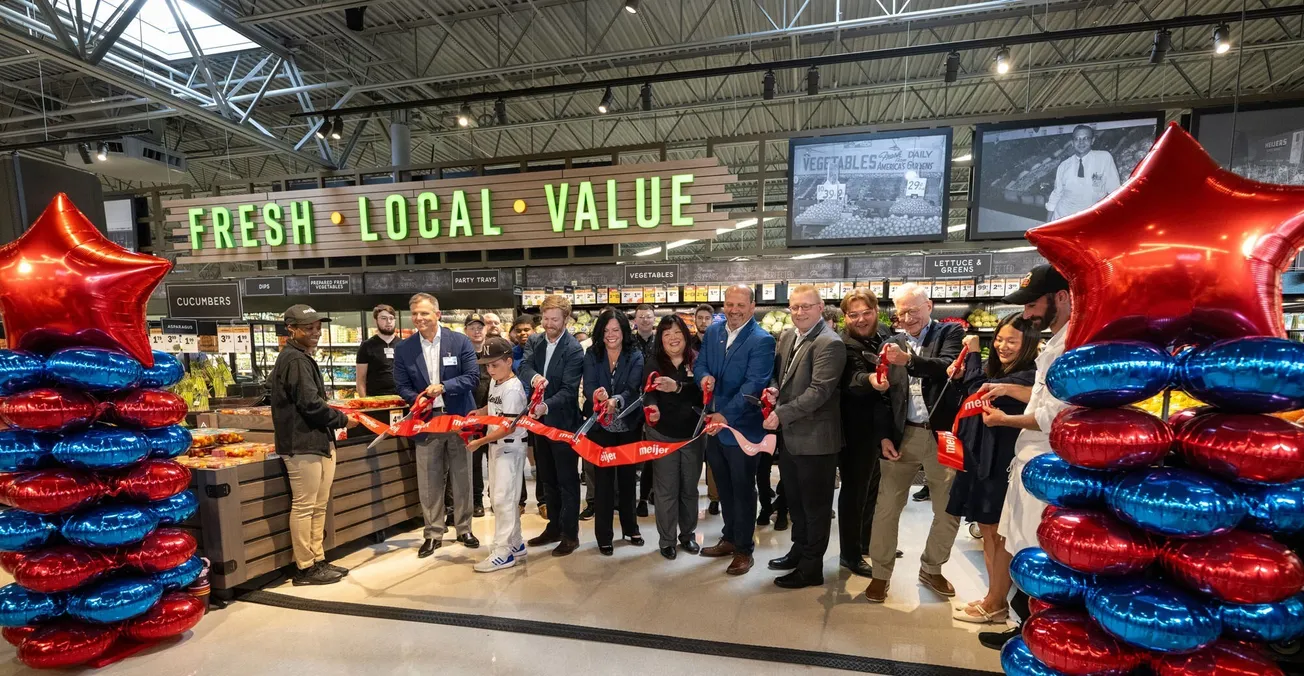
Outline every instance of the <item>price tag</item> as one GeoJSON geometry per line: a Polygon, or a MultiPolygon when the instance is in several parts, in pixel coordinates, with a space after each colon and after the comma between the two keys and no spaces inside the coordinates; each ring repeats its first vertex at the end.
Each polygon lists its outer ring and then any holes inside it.
{"type": "Polygon", "coordinates": [[[667,297],[666,302],[671,303],[680,303],[680,288],[677,286],[672,286],[667,289],[667,297]]]}
{"type": "Polygon", "coordinates": [[[399,423],[402,419],[404,415],[403,410],[395,409],[390,411],[389,418],[391,426],[392,425],[399,423]]]}
{"type": "Polygon", "coordinates": [[[721,295],[722,287],[718,286],[708,286],[708,302],[714,303],[721,301],[721,295]]]}
{"type": "Polygon", "coordinates": [[[776,283],[762,283],[762,301],[774,301],[776,297],[776,283]]]}
{"type": "Polygon", "coordinates": [[[925,195],[928,179],[924,178],[907,176],[906,182],[905,195],[908,197],[922,197],[925,195]]]}
{"type": "Polygon", "coordinates": [[[219,326],[217,329],[218,353],[225,353],[246,354],[251,353],[252,349],[249,332],[246,326],[219,326]]]}
{"type": "Polygon", "coordinates": [[[629,288],[622,287],[621,292],[621,302],[628,304],[643,303],[643,290],[641,287],[629,288]]]}
{"type": "Polygon", "coordinates": [[[654,296],[654,302],[660,304],[667,302],[667,289],[663,286],[655,289],[654,296]]]}
{"type": "Polygon", "coordinates": [[[150,338],[151,348],[160,351],[173,354],[179,354],[185,352],[198,352],[198,335],[165,334],[159,329],[151,329],[150,338]]]}

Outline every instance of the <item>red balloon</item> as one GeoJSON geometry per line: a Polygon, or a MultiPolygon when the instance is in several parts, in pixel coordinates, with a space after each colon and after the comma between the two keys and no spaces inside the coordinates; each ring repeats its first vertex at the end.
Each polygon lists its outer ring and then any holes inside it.
{"type": "Polygon", "coordinates": [[[1195,417],[1183,425],[1177,436],[1177,448],[1191,465],[1228,478],[1269,483],[1284,483],[1304,478],[1304,427],[1273,416],[1249,414],[1211,413],[1195,417]]]}
{"type": "Polygon", "coordinates": [[[0,503],[16,508],[41,514],[53,514],[67,512],[95,502],[108,494],[108,487],[93,475],[75,470],[52,468],[18,474],[0,486],[0,503]]]}
{"type": "Polygon", "coordinates": [[[1242,604],[1276,603],[1304,590],[1304,564],[1293,551],[1264,534],[1235,530],[1224,534],[1196,540],[1171,540],[1161,554],[1161,564],[1171,576],[1187,586],[1228,602],[1242,604]]]}
{"type": "Polygon", "coordinates": [[[152,573],[170,569],[180,565],[193,556],[197,548],[197,544],[193,536],[184,530],[173,528],[161,528],[152,532],[138,545],[126,551],[123,555],[123,562],[145,572],[152,573]]]}
{"type": "Polygon", "coordinates": [[[1050,609],[1027,618],[1022,627],[1022,636],[1032,654],[1054,670],[1073,676],[1120,676],[1137,668],[1143,661],[1144,653],[1123,643],[1103,630],[1082,610],[1050,609]]]}
{"type": "Polygon", "coordinates": [[[17,568],[26,557],[26,553],[22,552],[0,552],[0,568],[12,575],[17,568]]]}
{"type": "Polygon", "coordinates": [[[134,466],[117,481],[116,491],[118,496],[143,501],[155,501],[171,497],[187,489],[191,479],[191,473],[189,469],[172,460],[148,459],[134,466]]]}
{"type": "Polygon", "coordinates": [[[1043,519],[1036,532],[1042,547],[1052,559],[1077,571],[1091,574],[1124,575],[1142,571],[1154,562],[1158,554],[1157,546],[1149,535],[1105,513],[1089,510],[1063,508],[1043,519]]]}
{"type": "Polygon", "coordinates": [[[1158,676],[1283,676],[1282,669],[1253,645],[1226,640],[1220,640],[1193,653],[1161,655],[1151,663],[1158,676]]]}
{"type": "Polygon", "coordinates": [[[1055,605],[1037,598],[1030,597],[1028,602],[1030,615],[1031,615],[1058,607],[1055,605]]]}
{"type": "Polygon", "coordinates": [[[205,613],[204,602],[190,594],[182,592],[171,592],[164,595],[160,601],[144,614],[129,621],[123,628],[124,635],[134,640],[141,641],[156,640],[176,636],[194,627],[201,620],[205,613]]]}
{"type": "Polygon", "coordinates": [[[40,627],[24,640],[18,650],[18,659],[30,667],[43,669],[69,667],[84,663],[101,655],[109,649],[118,636],[118,630],[110,626],[89,624],[70,621],[62,621],[40,627]]]}
{"type": "Polygon", "coordinates": [[[175,424],[184,419],[187,412],[187,406],[184,400],[174,393],[156,389],[141,389],[119,395],[112,400],[107,417],[116,424],[138,428],[154,429],[175,424]]]}
{"type": "Polygon", "coordinates": [[[1196,406],[1171,413],[1168,418],[1168,425],[1177,433],[1183,425],[1201,414],[1216,412],[1216,408],[1209,406],[1196,406]]]}
{"type": "Polygon", "coordinates": [[[40,388],[23,392],[0,400],[0,417],[16,427],[34,431],[57,432],[73,427],[86,425],[94,421],[99,413],[98,404],[86,393],[60,388],[40,388]]]}
{"type": "Polygon", "coordinates": [[[12,573],[17,584],[30,590],[45,593],[53,593],[73,590],[116,568],[118,564],[113,557],[106,553],[72,545],[60,545],[27,554],[15,567],[12,573]]]}
{"type": "Polygon", "coordinates": [[[1304,188],[1251,181],[1221,168],[1188,133],[1173,123],[1121,187],[1090,209],[1028,231],[1025,236],[1069,281],[1074,313],[1067,328],[1066,349],[1104,340],[1135,339],[1162,346],[1204,342],[1214,339],[1259,335],[1284,337],[1280,276],[1304,243],[1304,188]]]}
{"type": "Polygon", "coordinates": [[[1097,469],[1120,469],[1150,465],[1164,458],[1172,446],[1173,434],[1168,424],[1144,411],[1134,408],[1090,408],[1072,407],[1060,412],[1052,423],[1050,444],[1055,453],[1072,465],[1097,469]]]}
{"type": "Polygon", "coordinates": [[[13,627],[5,627],[0,630],[0,637],[3,637],[5,641],[16,647],[20,646],[23,641],[40,628],[37,626],[15,626],[13,627]]]}
{"type": "Polygon", "coordinates": [[[146,326],[145,308],[150,295],[172,266],[161,258],[130,252],[107,239],[72,203],[65,193],[58,193],[37,220],[20,238],[0,248],[0,307],[10,347],[45,352],[68,346],[91,346],[122,349],[149,368],[154,364],[146,326]]]}

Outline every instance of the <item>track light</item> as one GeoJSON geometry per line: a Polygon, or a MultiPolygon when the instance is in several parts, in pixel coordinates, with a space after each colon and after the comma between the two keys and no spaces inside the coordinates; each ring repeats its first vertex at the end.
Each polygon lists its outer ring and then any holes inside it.
{"type": "Polygon", "coordinates": [[[331,125],[328,119],[323,118],[320,124],[316,128],[314,133],[317,139],[324,140],[330,130],[331,125]]]}
{"type": "Polygon", "coordinates": [[[957,81],[960,67],[960,53],[952,51],[948,54],[945,61],[945,76],[944,81],[947,83],[953,83],[957,81]]]}
{"type": "Polygon", "coordinates": [[[813,96],[818,95],[820,87],[820,75],[818,67],[812,66],[807,69],[807,94],[813,96]]]}
{"type": "Polygon", "coordinates": [[[625,11],[631,14],[637,14],[639,5],[639,0],[625,0],[624,5],[625,11]]]}
{"type": "Polygon", "coordinates": [[[1155,32],[1150,56],[1149,63],[1153,65],[1162,63],[1165,59],[1167,54],[1171,48],[1171,32],[1167,29],[1160,29],[1155,32]]]}
{"type": "Polygon", "coordinates": [[[494,113],[497,124],[501,126],[508,124],[505,100],[500,98],[495,100],[494,109],[494,113]]]}
{"type": "Polygon", "coordinates": [[[650,112],[652,109],[652,87],[650,83],[645,83],[641,88],[640,93],[641,107],[644,112],[650,112]]]}
{"type": "Polygon", "coordinates": [[[1213,34],[1214,52],[1219,55],[1228,53],[1232,47],[1230,29],[1227,24],[1221,24],[1215,28],[1213,34]]]}
{"type": "Polygon", "coordinates": [[[1001,47],[998,51],[995,58],[995,72],[1002,75],[1006,74],[1010,71],[1012,66],[1010,52],[1007,47],[1001,47]]]}
{"type": "Polygon", "coordinates": [[[604,114],[609,112],[613,105],[614,99],[613,92],[609,86],[605,91],[603,96],[597,108],[598,112],[604,114]]]}
{"type": "Polygon", "coordinates": [[[344,124],[341,116],[337,115],[334,120],[334,122],[329,135],[334,140],[341,140],[344,128],[344,124]]]}
{"type": "Polygon", "coordinates": [[[767,70],[763,78],[763,100],[773,100],[775,96],[775,85],[776,81],[774,71],[772,70],[767,70]]]}
{"type": "Polygon", "coordinates": [[[96,156],[98,160],[102,162],[107,161],[108,157],[108,143],[101,141],[98,145],[98,151],[96,156]]]}
{"type": "Polygon", "coordinates": [[[470,126],[472,118],[472,113],[468,104],[463,104],[458,113],[456,119],[458,125],[465,128],[470,126]]]}
{"type": "Polygon", "coordinates": [[[79,143],[77,147],[78,152],[84,164],[88,165],[93,164],[90,152],[90,146],[86,143],[79,143]]]}

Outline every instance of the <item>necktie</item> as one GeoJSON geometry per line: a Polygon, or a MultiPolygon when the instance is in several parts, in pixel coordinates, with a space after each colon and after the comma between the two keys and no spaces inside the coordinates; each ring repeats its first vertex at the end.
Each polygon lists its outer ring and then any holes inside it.
{"type": "Polygon", "coordinates": [[[1083,162],[1081,157],[1079,157],[1078,177],[1081,178],[1085,177],[1083,162]]]}

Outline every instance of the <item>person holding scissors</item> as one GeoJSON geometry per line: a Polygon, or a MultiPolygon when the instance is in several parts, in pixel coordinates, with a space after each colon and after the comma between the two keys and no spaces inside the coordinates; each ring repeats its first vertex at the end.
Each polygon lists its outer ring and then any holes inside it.
{"type": "MultiPolygon", "coordinates": [[[[645,386],[644,403],[646,422],[644,430],[648,439],[656,441],[682,441],[692,438],[700,415],[694,408],[702,404],[701,392],[693,376],[693,365],[698,351],[692,348],[689,330],[684,320],[674,313],[661,318],[657,326],[654,356],[644,365],[643,380],[645,386]]],[[[654,461],[655,492],[660,498],[655,514],[661,555],[670,560],[677,558],[676,540],[689,554],[697,554],[701,549],[695,538],[698,515],[698,481],[701,471],[704,443],[697,441],[654,461]]]]}

